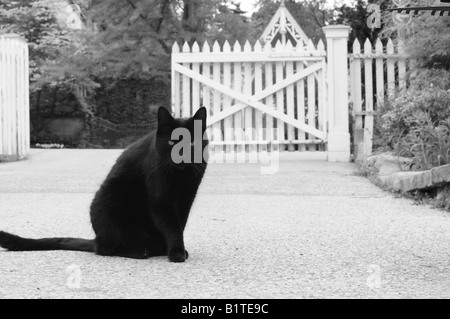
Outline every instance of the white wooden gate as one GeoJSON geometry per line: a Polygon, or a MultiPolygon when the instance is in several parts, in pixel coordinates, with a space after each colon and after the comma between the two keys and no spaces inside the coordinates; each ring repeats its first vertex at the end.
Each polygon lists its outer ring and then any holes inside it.
{"type": "Polygon", "coordinates": [[[22,38],[16,35],[0,35],[0,160],[17,160],[23,158],[28,154],[30,147],[29,95],[29,80],[28,47],[26,41],[22,38]]]}
{"type": "Polygon", "coordinates": [[[300,46],[295,48],[289,43],[284,47],[279,42],[275,48],[269,44],[264,47],[258,42],[252,47],[248,41],[243,47],[236,42],[232,48],[226,41],[222,48],[216,41],[212,48],[206,42],[201,48],[196,42],[190,47],[186,42],[181,49],[176,43],[173,47],[172,62],[172,104],[176,117],[189,117],[201,106],[205,106],[209,111],[208,127],[211,144],[215,152],[237,152],[266,150],[313,151],[324,151],[327,138],[326,77],[326,54],[323,42],[318,42],[317,49],[311,41],[306,47],[300,46]]]}

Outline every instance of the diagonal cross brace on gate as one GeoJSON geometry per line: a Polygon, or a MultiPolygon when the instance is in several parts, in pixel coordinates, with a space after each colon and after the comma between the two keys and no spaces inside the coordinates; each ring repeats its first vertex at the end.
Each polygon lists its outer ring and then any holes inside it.
{"type": "Polygon", "coordinates": [[[264,112],[280,120],[320,139],[326,139],[326,133],[308,125],[300,121],[270,107],[259,101],[265,98],[313,73],[323,68],[323,63],[318,62],[300,71],[287,79],[281,81],[250,97],[249,97],[207,77],[193,71],[188,68],[177,63],[173,65],[174,70],[210,87],[239,101],[240,102],[215,115],[208,119],[208,126],[218,122],[231,115],[243,109],[248,105],[262,112],[264,112]]]}

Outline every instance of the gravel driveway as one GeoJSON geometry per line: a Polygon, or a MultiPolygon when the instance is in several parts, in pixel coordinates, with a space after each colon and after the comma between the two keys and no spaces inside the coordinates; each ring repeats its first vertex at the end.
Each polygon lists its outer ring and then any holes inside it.
{"type": "MultiPolygon", "coordinates": [[[[450,298],[450,214],[427,206],[417,206],[412,201],[396,197],[377,188],[365,179],[354,174],[355,166],[349,163],[299,160],[295,154],[283,154],[278,173],[271,175],[261,175],[259,166],[254,164],[210,164],[192,211],[185,234],[185,242],[191,258],[184,264],[175,264],[162,257],[140,260],[97,256],[90,253],[61,251],[37,252],[7,252],[0,249],[0,298],[345,298],[450,298]]],[[[0,164],[0,229],[33,238],[59,236],[93,238],[88,211],[94,193],[121,151],[111,150],[33,150],[30,159],[21,162],[0,164]]]]}

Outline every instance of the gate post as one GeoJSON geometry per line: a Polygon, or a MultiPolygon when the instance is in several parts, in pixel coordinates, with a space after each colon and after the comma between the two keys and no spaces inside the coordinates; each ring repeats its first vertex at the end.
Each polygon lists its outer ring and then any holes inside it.
{"type": "Polygon", "coordinates": [[[337,162],[346,162],[350,161],[350,142],[349,123],[348,86],[348,78],[347,45],[350,27],[343,25],[331,25],[323,28],[326,37],[327,45],[327,63],[328,67],[327,71],[328,91],[328,112],[329,116],[328,131],[328,161],[337,162]]]}

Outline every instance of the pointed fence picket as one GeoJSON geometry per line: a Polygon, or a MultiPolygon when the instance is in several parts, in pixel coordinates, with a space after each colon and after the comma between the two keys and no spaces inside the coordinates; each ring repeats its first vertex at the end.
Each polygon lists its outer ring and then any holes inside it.
{"type": "Polygon", "coordinates": [[[354,134],[354,153],[356,159],[361,159],[371,154],[373,145],[374,116],[381,105],[394,96],[397,91],[407,89],[409,85],[407,74],[409,63],[406,58],[404,52],[404,47],[400,41],[397,45],[397,50],[395,50],[394,42],[390,39],[384,44],[379,38],[372,44],[369,39],[364,40],[363,52],[361,52],[361,44],[356,38],[352,46],[353,52],[349,54],[350,62],[350,101],[353,106],[354,126],[353,130],[354,134]]]}
{"type": "MultiPolygon", "coordinates": [[[[199,106],[210,105],[211,103],[211,91],[209,86],[201,86],[201,90],[199,93],[202,97],[202,101],[199,101],[199,106]]],[[[210,78],[211,74],[211,67],[210,63],[204,63],[201,68],[201,72],[205,77],[210,78]]],[[[202,48],[202,52],[206,54],[210,52],[210,48],[209,43],[205,42],[202,48]]],[[[211,129],[209,127],[207,130],[208,137],[212,135],[211,129]]],[[[207,108],[208,114],[208,116],[212,116],[212,112],[210,108],[207,108]]],[[[174,73],[174,79],[172,79],[173,82],[173,80],[177,81],[177,77],[176,77],[178,73],[174,73]]],[[[179,101],[175,101],[174,105],[179,105],[179,101]]],[[[176,46],[175,44],[174,49],[176,46]]],[[[171,101],[174,102],[174,100],[171,101]]],[[[173,108],[176,109],[178,108],[173,108]]]]}
{"type": "MultiPolygon", "coordinates": [[[[235,113],[233,117],[234,121],[234,130],[235,128],[234,137],[234,141],[236,142],[236,146],[232,148],[238,153],[242,153],[244,149],[241,143],[243,141],[243,137],[242,133],[243,129],[242,117],[243,119],[242,111],[238,111],[240,112],[235,113]]],[[[233,66],[233,84],[232,86],[235,91],[243,93],[243,83],[242,74],[243,70],[242,67],[242,63],[236,61],[233,66]]],[[[233,53],[241,53],[242,51],[241,46],[237,40],[233,48],[233,53]]]]}
{"type": "MultiPolygon", "coordinates": [[[[300,122],[305,122],[306,118],[305,116],[306,112],[305,105],[305,80],[301,80],[296,83],[296,95],[297,117],[300,122]]],[[[296,71],[301,72],[304,68],[304,63],[304,61],[296,62],[296,71]]],[[[298,140],[306,140],[306,134],[302,131],[298,131],[298,140]]],[[[299,151],[306,151],[306,145],[299,145],[299,151]]],[[[304,48],[300,46],[296,48],[298,52],[303,52],[304,48]]]]}
{"type": "MultiPolygon", "coordinates": [[[[224,120],[223,124],[224,136],[225,140],[229,140],[229,141],[233,140],[233,121],[232,117],[228,117],[224,120]]],[[[232,76],[232,72],[231,63],[223,63],[223,84],[228,87],[231,87],[232,76]]],[[[223,99],[223,109],[227,109],[231,107],[232,103],[232,98],[224,94],[223,99]]],[[[227,41],[223,46],[223,52],[227,53],[231,53],[231,47],[227,41]]],[[[226,145],[226,152],[231,154],[231,145],[226,145]]]]}
{"type": "MultiPolygon", "coordinates": [[[[295,118],[294,109],[295,104],[294,95],[294,83],[286,87],[286,101],[287,115],[295,118]]],[[[289,78],[294,75],[294,62],[288,61],[285,65],[286,73],[286,77],[289,78]]],[[[295,140],[295,129],[292,125],[287,125],[287,137],[289,141],[295,140]]],[[[294,51],[293,47],[290,41],[289,41],[286,47],[286,51],[294,51]]],[[[288,150],[292,152],[295,150],[295,145],[291,143],[288,146],[288,150]]]]}
{"type": "MultiPolygon", "coordinates": [[[[254,109],[254,116],[255,122],[254,124],[256,137],[255,138],[259,145],[253,147],[252,151],[259,151],[258,146],[264,143],[263,134],[263,113],[260,111],[254,109]]],[[[262,62],[257,62],[254,66],[254,94],[260,93],[263,89],[263,66],[262,62]]],[[[262,48],[261,44],[258,40],[254,46],[254,52],[262,52],[262,48]]]]}
{"type": "MultiPolygon", "coordinates": [[[[212,105],[213,115],[220,114],[222,106],[221,94],[218,90],[213,90],[213,101],[212,105]]],[[[223,133],[221,122],[213,124],[213,141],[220,142],[222,141],[222,131],[223,133]]],[[[213,66],[213,77],[212,77],[215,82],[221,82],[222,78],[221,69],[221,64],[215,63],[213,66]]],[[[220,44],[216,41],[213,45],[212,53],[217,53],[221,52],[220,44]]],[[[222,153],[223,147],[221,145],[214,147],[214,153],[222,153]]]]}
{"type": "MultiPolygon", "coordinates": [[[[250,141],[254,141],[254,133],[253,129],[253,108],[246,107],[244,111],[244,119],[245,135],[245,139],[250,141]]],[[[247,62],[244,66],[244,89],[243,94],[246,96],[252,96],[253,94],[252,90],[253,80],[253,65],[247,62]]],[[[252,48],[250,42],[246,41],[243,52],[244,55],[248,55],[252,53],[252,48]]],[[[248,152],[255,151],[254,145],[248,145],[248,148],[246,149],[248,152]]]]}
{"type": "MultiPolygon", "coordinates": [[[[272,116],[266,114],[265,121],[265,129],[266,127],[265,136],[265,141],[270,141],[274,140],[274,122],[272,116]]],[[[272,86],[274,83],[274,76],[273,78],[274,73],[273,64],[271,63],[266,63],[264,71],[265,79],[265,88],[272,86]]],[[[273,106],[274,104],[274,95],[269,95],[264,100],[265,104],[273,106]]],[[[267,43],[264,48],[264,51],[269,54],[273,51],[273,49],[270,43],[267,43]]],[[[265,151],[274,151],[273,145],[267,144],[265,151]]]]}
{"type": "MultiPolygon", "coordinates": [[[[285,125],[283,121],[277,118],[276,133],[276,139],[279,140],[284,138],[285,134],[285,125]]],[[[284,91],[281,90],[276,93],[276,109],[281,112],[285,111],[284,110],[284,91]]],[[[282,61],[276,63],[275,83],[282,81],[284,78],[283,74],[284,70],[284,66],[282,61]]],[[[275,50],[277,52],[282,52],[283,48],[280,41],[276,43],[275,50]]],[[[284,151],[284,145],[278,145],[278,151],[284,151]]]]}
{"type": "MultiPolygon", "coordinates": [[[[182,80],[182,101],[181,112],[182,116],[184,116],[188,114],[192,114],[190,101],[191,95],[191,90],[190,92],[191,87],[190,84],[191,81],[189,77],[185,75],[183,75],[182,80]]],[[[184,53],[191,53],[190,48],[187,42],[185,42],[183,46],[182,51],[184,53]]],[[[192,63],[184,63],[183,66],[190,68],[191,64],[192,63]]]]}
{"type": "MultiPolygon", "coordinates": [[[[200,106],[200,83],[196,80],[192,80],[192,108],[193,108],[191,112],[193,114],[197,111],[200,106]]],[[[200,71],[200,63],[193,63],[192,66],[192,70],[195,72],[199,73],[200,71]]],[[[192,47],[192,53],[199,53],[200,51],[199,45],[196,42],[192,47]]]]}

